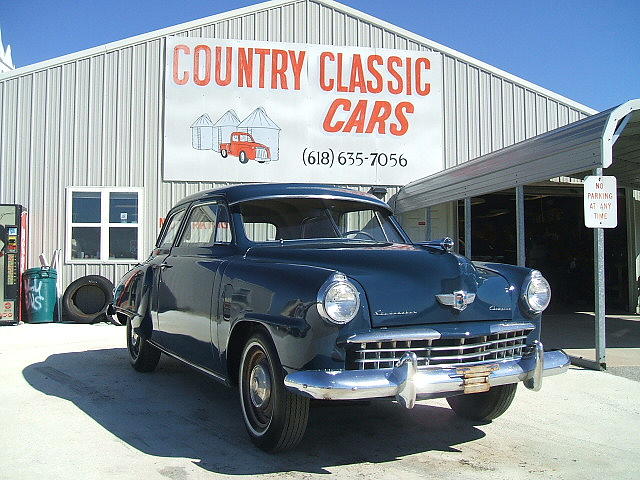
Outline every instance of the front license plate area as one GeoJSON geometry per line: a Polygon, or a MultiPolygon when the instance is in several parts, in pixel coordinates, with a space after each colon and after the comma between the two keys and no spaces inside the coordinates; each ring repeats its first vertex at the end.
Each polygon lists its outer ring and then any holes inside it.
{"type": "Polygon", "coordinates": [[[499,368],[497,364],[487,364],[485,365],[479,365],[467,367],[460,367],[456,369],[456,373],[462,377],[464,390],[463,393],[466,394],[479,393],[488,391],[490,387],[488,380],[490,374],[499,368]]]}

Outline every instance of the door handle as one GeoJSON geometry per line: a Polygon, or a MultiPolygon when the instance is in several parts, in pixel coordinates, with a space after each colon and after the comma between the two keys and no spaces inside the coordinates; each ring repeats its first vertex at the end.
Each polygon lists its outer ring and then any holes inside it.
{"type": "Polygon", "coordinates": [[[171,268],[174,266],[166,263],[163,263],[158,265],[158,268],[162,269],[171,268]]]}

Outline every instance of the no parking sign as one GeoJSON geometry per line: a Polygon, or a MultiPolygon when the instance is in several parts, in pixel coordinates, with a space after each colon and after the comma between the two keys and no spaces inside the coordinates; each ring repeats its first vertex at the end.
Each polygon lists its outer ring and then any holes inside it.
{"type": "Polygon", "coordinates": [[[589,176],[584,178],[584,212],[585,226],[589,228],[615,228],[617,225],[617,193],[616,189],[617,185],[615,176],[589,176]]]}

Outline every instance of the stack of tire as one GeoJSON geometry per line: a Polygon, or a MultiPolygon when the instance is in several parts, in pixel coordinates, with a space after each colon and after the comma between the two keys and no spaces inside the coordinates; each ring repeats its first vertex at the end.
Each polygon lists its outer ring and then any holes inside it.
{"type": "Polygon", "coordinates": [[[62,298],[62,312],[63,320],[68,321],[85,324],[90,324],[100,322],[111,321],[106,312],[107,308],[113,299],[113,283],[105,277],[94,275],[89,275],[80,278],[71,283],[67,288],[62,298]]]}

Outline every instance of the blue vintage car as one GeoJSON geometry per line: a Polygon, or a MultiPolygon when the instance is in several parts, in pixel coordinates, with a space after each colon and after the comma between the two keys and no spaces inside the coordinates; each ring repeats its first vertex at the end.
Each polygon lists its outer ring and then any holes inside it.
{"type": "Polygon", "coordinates": [[[163,352],[229,385],[237,385],[246,428],[254,444],[270,452],[292,448],[302,439],[307,423],[310,399],[335,400],[389,398],[410,409],[417,399],[445,397],[456,414],[475,420],[492,420],[506,411],[513,399],[518,382],[538,391],[543,376],[565,372],[570,359],[561,351],[544,352],[540,342],[541,314],[550,301],[550,286],[538,271],[502,264],[475,264],[451,251],[451,239],[414,244],[403,231],[386,203],[371,195],[351,190],[317,185],[280,184],[252,184],[205,191],[181,200],[168,214],[150,258],[130,271],[116,288],[111,312],[127,325],[127,345],[133,367],[140,372],[154,371],[163,352]]]}

